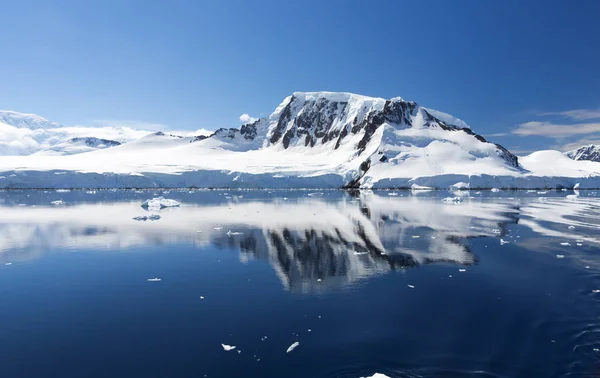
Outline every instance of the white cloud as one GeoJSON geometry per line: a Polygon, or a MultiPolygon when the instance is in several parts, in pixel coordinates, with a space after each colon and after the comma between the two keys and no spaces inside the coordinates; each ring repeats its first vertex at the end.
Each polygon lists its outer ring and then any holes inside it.
{"type": "Polygon", "coordinates": [[[146,130],[152,132],[161,131],[165,131],[169,130],[169,126],[162,124],[142,121],[130,120],[97,120],[92,122],[92,125],[104,127],[123,128],[135,129],[142,130],[146,130]]]}
{"type": "Polygon", "coordinates": [[[576,120],[583,120],[600,119],[600,110],[582,109],[574,109],[576,110],[571,110],[559,112],[549,112],[538,114],[541,116],[560,116],[571,119],[576,120]]]}
{"type": "Polygon", "coordinates": [[[249,114],[245,113],[239,117],[240,122],[241,122],[244,124],[253,122],[257,120],[256,118],[250,116],[249,114]]]}
{"type": "Polygon", "coordinates": [[[543,136],[553,138],[562,138],[577,135],[583,135],[596,133],[600,132],[600,123],[557,124],[550,122],[531,121],[519,125],[518,128],[512,131],[513,134],[524,136],[543,136]]]}

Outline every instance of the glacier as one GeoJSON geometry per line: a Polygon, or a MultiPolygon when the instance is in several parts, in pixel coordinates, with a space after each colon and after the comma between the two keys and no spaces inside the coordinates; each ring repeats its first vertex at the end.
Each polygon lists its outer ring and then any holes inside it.
{"type": "MultiPolygon", "coordinates": [[[[445,113],[423,107],[398,97],[389,100],[339,92],[296,92],[289,96],[267,117],[251,121],[238,128],[222,128],[209,135],[182,135],[157,132],[106,146],[101,135],[86,135],[84,151],[71,153],[36,152],[25,156],[8,155],[0,156],[0,188],[165,188],[184,187],[207,188],[296,188],[319,189],[353,188],[418,188],[443,189],[458,187],[471,189],[600,188],[600,162],[573,159],[559,151],[540,151],[521,157],[477,134],[464,121],[445,113]]],[[[18,125],[30,132],[61,129],[53,124],[35,123],[33,118],[30,128],[18,125]]]]}

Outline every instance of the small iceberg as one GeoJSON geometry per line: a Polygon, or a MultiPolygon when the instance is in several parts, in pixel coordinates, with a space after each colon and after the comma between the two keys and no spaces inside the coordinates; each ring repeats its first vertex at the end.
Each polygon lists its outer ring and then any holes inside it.
{"type": "Polygon", "coordinates": [[[146,280],[149,282],[160,282],[161,280],[161,278],[150,278],[146,280]]]}
{"type": "Polygon", "coordinates": [[[492,192],[500,192],[500,189],[496,188],[492,188],[491,191],[492,192]]]}
{"type": "Polygon", "coordinates": [[[145,215],[133,217],[132,219],[138,221],[145,221],[150,220],[152,221],[161,219],[161,216],[157,214],[152,214],[149,216],[145,216],[145,215]]]}
{"type": "Polygon", "coordinates": [[[51,204],[57,206],[65,205],[65,202],[61,200],[55,200],[57,201],[52,201],[51,204]]]}
{"type": "Polygon", "coordinates": [[[453,203],[457,204],[462,202],[463,200],[462,198],[457,196],[458,197],[447,197],[442,199],[442,202],[447,203],[453,203]]]}
{"type": "Polygon", "coordinates": [[[292,352],[295,348],[299,346],[300,343],[298,342],[294,342],[293,344],[289,346],[286,352],[287,353],[288,353],[292,352]]]}
{"type": "Polygon", "coordinates": [[[315,197],[321,197],[325,194],[321,192],[315,192],[313,193],[309,193],[308,196],[315,197]]]}
{"type": "Polygon", "coordinates": [[[226,351],[230,351],[235,349],[236,347],[237,346],[233,346],[225,344],[221,344],[222,348],[226,351]]]}
{"type": "Polygon", "coordinates": [[[140,205],[144,208],[149,209],[160,209],[170,207],[179,207],[180,205],[181,204],[177,201],[172,199],[165,199],[165,198],[161,196],[162,197],[158,197],[151,199],[146,200],[140,205]]]}

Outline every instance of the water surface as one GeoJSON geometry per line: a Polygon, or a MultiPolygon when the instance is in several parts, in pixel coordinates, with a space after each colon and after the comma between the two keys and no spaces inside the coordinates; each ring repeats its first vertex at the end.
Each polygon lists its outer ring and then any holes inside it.
{"type": "Polygon", "coordinates": [[[483,192],[201,191],[98,191],[0,191],[0,366],[5,377],[362,377],[378,372],[394,377],[534,377],[597,376],[600,372],[600,291],[600,200],[595,192],[483,192]],[[140,206],[143,200],[159,195],[181,201],[181,207],[149,212],[140,206]],[[160,220],[135,221],[134,216],[160,214],[160,220]],[[462,197],[462,201],[443,203],[442,197],[462,197]],[[285,352],[295,341],[300,343],[290,354],[285,352]],[[221,344],[237,347],[226,352],[221,344]]]}

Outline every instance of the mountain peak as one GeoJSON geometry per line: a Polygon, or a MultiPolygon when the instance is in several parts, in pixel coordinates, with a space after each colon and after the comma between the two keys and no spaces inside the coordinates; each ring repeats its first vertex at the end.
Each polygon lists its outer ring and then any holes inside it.
{"type": "Polygon", "coordinates": [[[600,162],[600,145],[589,144],[591,145],[583,146],[575,150],[569,151],[565,153],[568,157],[574,160],[580,160],[589,161],[600,162]]]}

